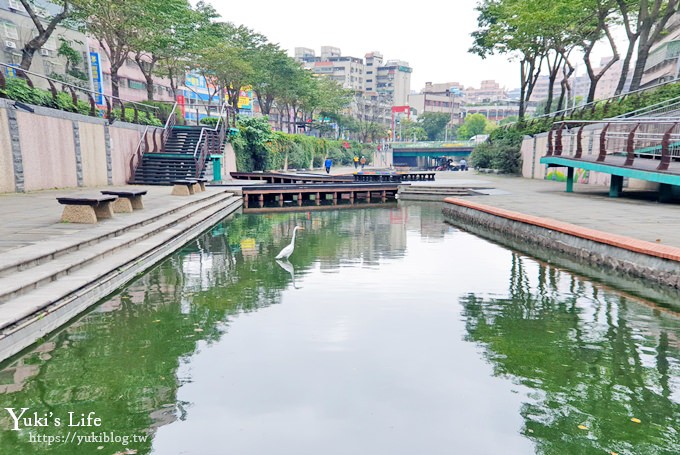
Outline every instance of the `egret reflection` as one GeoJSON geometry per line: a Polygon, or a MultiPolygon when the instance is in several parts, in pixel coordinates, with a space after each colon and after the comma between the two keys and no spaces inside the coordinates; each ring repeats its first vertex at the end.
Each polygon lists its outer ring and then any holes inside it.
{"type": "Polygon", "coordinates": [[[293,266],[288,260],[284,259],[276,259],[276,263],[282,268],[288,272],[291,276],[294,289],[298,289],[300,288],[296,285],[295,276],[295,270],[293,266]]]}

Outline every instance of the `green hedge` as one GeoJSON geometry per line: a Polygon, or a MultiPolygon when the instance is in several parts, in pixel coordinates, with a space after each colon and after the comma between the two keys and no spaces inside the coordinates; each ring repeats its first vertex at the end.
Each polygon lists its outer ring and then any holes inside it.
{"type": "MultiPolygon", "coordinates": [[[[31,88],[24,79],[12,77],[6,80],[5,88],[0,90],[0,97],[25,103],[34,105],[47,107],[85,115],[89,115],[90,111],[90,103],[82,100],[78,100],[77,105],[74,106],[70,92],[58,92],[55,99],[50,91],[37,88],[31,88]]],[[[153,115],[139,110],[139,124],[147,125],[162,126],[161,121],[153,115]]],[[[126,115],[127,121],[132,122],[134,116],[132,108],[126,108],[126,115]]],[[[114,109],[112,118],[120,118],[120,109],[114,109]]]]}
{"type": "Polygon", "coordinates": [[[298,134],[291,134],[272,131],[267,118],[239,117],[238,121],[239,135],[230,139],[235,151],[238,170],[244,172],[282,169],[286,167],[292,169],[309,169],[311,165],[316,168],[322,167],[324,161],[327,157],[331,158],[336,166],[343,165],[347,166],[352,165],[354,155],[365,156],[370,163],[376,148],[371,144],[364,144],[354,141],[331,140],[298,134]]]}

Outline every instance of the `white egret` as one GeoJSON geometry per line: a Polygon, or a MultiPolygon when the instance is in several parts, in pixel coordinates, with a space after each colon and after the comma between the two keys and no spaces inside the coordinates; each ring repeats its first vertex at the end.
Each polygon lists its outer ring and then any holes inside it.
{"type": "Polygon", "coordinates": [[[290,244],[282,249],[280,253],[276,256],[276,259],[288,259],[289,256],[293,253],[295,244],[296,232],[299,229],[304,230],[304,227],[300,226],[295,226],[293,233],[292,239],[290,244]]]}

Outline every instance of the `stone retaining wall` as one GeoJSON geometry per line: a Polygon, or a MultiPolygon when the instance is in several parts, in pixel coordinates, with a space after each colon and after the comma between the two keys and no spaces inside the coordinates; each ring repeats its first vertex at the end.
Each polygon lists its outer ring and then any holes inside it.
{"type": "Polygon", "coordinates": [[[130,177],[129,163],[146,126],[116,121],[110,126],[106,120],[38,106],[31,106],[33,113],[14,107],[13,101],[0,99],[0,192],[19,192],[72,187],[98,187],[110,185],[124,185],[130,177]]]}
{"type": "MultiPolygon", "coordinates": [[[[559,254],[567,255],[592,266],[601,267],[617,273],[635,277],[675,288],[680,288],[680,262],[659,256],[647,254],[616,246],[604,241],[597,241],[592,235],[584,236],[562,232],[532,223],[493,214],[447,200],[443,212],[445,219],[456,225],[462,225],[475,233],[477,229],[491,231],[511,240],[520,242],[529,246],[534,245],[554,251],[559,254]]],[[[650,243],[630,239],[631,246],[640,243],[650,243]]],[[[580,227],[571,225],[577,232],[580,227]]],[[[554,222],[566,226],[566,223],[554,222]]],[[[660,250],[667,249],[659,245],[660,250]]],[[[602,232],[603,236],[611,236],[602,232]]],[[[553,220],[541,219],[548,222],[553,220]]],[[[592,234],[593,230],[587,230],[592,234]]]]}

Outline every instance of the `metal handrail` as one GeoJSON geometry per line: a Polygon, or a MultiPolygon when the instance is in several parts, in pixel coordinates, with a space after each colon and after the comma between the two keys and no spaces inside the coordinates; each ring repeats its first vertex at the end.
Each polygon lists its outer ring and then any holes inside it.
{"type": "Polygon", "coordinates": [[[217,123],[214,128],[204,127],[202,129],[193,155],[195,164],[196,177],[198,177],[202,171],[205,165],[205,160],[210,148],[208,144],[213,140],[214,133],[218,133],[218,144],[222,144],[225,137],[225,133],[224,122],[222,121],[223,115],[228,117],[228,113],[231,108],[225,101],[221,107],[217,123]],[[212,136],[208,136],[209,133],[212,136]]]}
{"type": "MultiPolygon", "coordinates": [[[[153,126],[147,126],[143,132],[138,143],[137,147],[130,160],[130,170],[131,180],[133,180],[138,166],[144,154],[149,147],[147,142],[149,129],[153,126]]],[[[153,136],[154,148],[153,152],[158,152],[159,150],[163,150],[169,136],[169,132],[176,123],[176,108],[178,103],[175,101],[171,112],[162,130],[160,144],[156,144],[156,135],[157,129],[154,129],[153,136]]]]}

